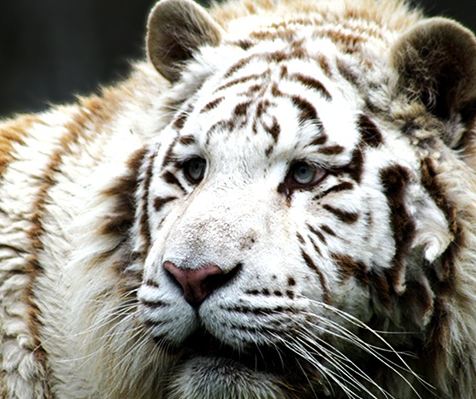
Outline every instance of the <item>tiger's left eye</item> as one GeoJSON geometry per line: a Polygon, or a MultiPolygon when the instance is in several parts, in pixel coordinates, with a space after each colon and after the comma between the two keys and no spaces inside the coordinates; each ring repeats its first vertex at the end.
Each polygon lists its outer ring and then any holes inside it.
{"type": "Polygon", "coordinates": [[[326,175],[326,171],[316,165],[311,164],[303,161],[298,161],[291,165],[288,175],[288,179],[292,185],[299,187],[307,187],[315,185],[321,181],[326,175]]]}
{"type": "Polygon", "coordinates": [[[198,184],[203,178],[205,173],[206,167],[206,162],[203,158],[195,157],[190,159],[183,164],[183,168],[185,176],[192,184],[198,184]]]}
{"type": "Polygon", "coordinates": [[[316,169],[310,165],[303,162],[299,162],[293,166],[292,171],[292,176],[295,181],[299,184],[303,184],[304,185],[312,183],[314,179],[316,173],[316,169]]]}

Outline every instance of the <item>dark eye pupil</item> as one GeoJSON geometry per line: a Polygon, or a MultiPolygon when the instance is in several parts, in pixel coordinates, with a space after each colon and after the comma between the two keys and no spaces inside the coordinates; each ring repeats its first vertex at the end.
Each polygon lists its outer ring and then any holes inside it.
{"type": "Polygon", "coordinates": [[[305,166],[301,166],[297,169],[296,174],[297,176],[301,176],[305,177],[309,172],[309,168],[305,166]]]}
{"type": "Polygon", "coordinates": [[[197,157],[198,158],[193,158],[186,162],[184,166],[184,171],[187,179],[193,183],[197,183],[203,179],[204,174],[206,166],[205,160],[197,157]]]}

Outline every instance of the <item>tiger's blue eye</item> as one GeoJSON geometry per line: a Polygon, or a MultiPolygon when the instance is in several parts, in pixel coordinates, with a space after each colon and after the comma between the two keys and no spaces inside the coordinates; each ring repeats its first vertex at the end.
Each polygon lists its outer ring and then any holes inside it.
{"type": "Polygon", "coordinates": [[[329,174],[326,170],[313,163],[302,161],[293,162],[290,167],[283,183],[278,187],[278,191],[285,193],[288,195],[295,190],[304,189],[302,190],[310,189],[319,184],[329,174]]]}
{"type": "Polygon", "coordinates": [[[291,175],[295,182],[299,184],[304,185],[312,184],[315,178],[317,171],[316,167],[313,166],[304,162],[296,162],[292,167],[291,171],[291,175]]]}
{"type": "Polygon", "coordinates": [[[185,176],[192,184],[196,184],[200,182],[203,178],[205,173],[206,167],[206,162],[203,158],[195,157],[190,159],[183,164],[183,168],[185,176]]]}

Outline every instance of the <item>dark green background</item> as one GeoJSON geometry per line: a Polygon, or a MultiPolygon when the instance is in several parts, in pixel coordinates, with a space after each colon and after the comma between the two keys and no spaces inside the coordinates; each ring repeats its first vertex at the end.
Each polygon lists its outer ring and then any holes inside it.
{"type": "MultiPolygon", "coordinates": [[[[127,74],[129,61],[142,55],[144,30],[147,12],[156,0],[0,0],[0,115],[8,115],[15,112],[36,111],[44,108],[50,103],[70,101],[75,94],[85,94],[94,90],[100,83],[107,84],[127,74]]],[[[475,0],[414,0],[414,4],[422,6],[429,15],[444,15],[456,18],[474,30],[476,29],[475,0]]]]}

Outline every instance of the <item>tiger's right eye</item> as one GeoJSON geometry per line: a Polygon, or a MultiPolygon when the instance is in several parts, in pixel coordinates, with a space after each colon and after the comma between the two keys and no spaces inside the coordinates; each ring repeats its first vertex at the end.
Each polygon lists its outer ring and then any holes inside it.
{"type": "Polygon", "coordinates": [[[304,161],[297,161],[292,163],[284,180],[278,187],[278,191],[287,195],[291,194],[295,190],[310,190],[324,180],[328,174],[326,170],[313,163],[304,161]]]}
{"type": "Polygon", "coordinates": [[[203,178],[205,173],[206,167],[206,162],[204,158],[198,157],[194,157],[184,162],[183,167],[184,174],[187,179],[193,184],[198,184],[203,178]]]}
{"type": "Polygon", "coordinates": [[[312,184],[315,179],[315,174],[316,176],[317,171],[315,167],[307,163],[303,162],[298,162],[294,164],[290,172],[291,176],[297,184],[304,185],[308,185],[312,184]]]}
{"type": "Polygon", "coordinates": [[[327,176],[327,172],[323,169],[314,164],[303,161],[297,161],[291,165],[288,175],[286,179],[289,185],[295,188],[310,188],[318,184],[327,176]]]}

